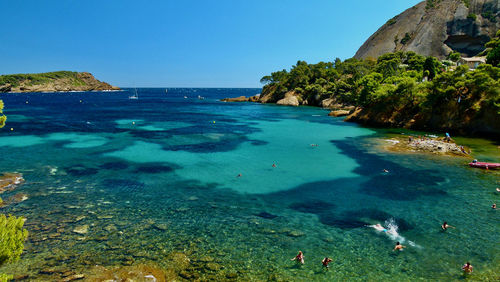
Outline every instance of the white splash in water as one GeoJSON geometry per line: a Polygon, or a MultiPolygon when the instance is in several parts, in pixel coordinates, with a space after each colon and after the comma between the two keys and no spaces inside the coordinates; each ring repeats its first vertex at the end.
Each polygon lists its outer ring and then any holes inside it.
{"type": "Polygon", "coordinates": [[[402,236],[398,233],[398,227],[394,219],[390,218],[384,222],[384,227],[380,224],[372,225],[368,226],[375,229],[380,232],[384,232],[392,241],[397,241],[401,243],[401,244],[406,243],[413,247],[420,248],[422,247],[418,245],[412,241],[408,240],[402,236]]]}

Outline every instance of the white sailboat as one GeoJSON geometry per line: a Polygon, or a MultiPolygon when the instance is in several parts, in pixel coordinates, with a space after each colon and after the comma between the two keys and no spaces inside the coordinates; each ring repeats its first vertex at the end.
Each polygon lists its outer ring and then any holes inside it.
{"type": "Polygon", "coordinates": [[[129,96],[129,99],[138,99],[139,98],[138,95],[137,88],[135,88],[135,92],[134,95],[129,96]]]}

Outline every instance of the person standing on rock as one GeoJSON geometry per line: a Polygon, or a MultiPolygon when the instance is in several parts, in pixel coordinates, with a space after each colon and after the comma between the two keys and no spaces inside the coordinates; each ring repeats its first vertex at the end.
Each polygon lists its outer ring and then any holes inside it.
{"type": "Polygon", "coordinates": [[[304,256],[302,252],[303,251],[299,251],[297,255],[298,256],[296,256],[292,259],[291,259],[292,261],[296,260],[298,264],[299,263],[304,264],[304,256]]]}

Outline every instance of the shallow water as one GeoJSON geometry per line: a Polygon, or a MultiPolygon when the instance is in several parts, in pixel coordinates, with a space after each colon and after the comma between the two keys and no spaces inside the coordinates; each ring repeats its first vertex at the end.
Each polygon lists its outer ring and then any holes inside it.
{"type": "MultiPolygon", "coordinates": [[[[469,260],[476,269],[471,278],[497,280],[499,271],[499,213],[489,208],[500,196],[496,191],[500,173],[467,168],[467,159],[410,154],[399,154],[380,151],[374,141],[394,133],[365,128],[330,117],[322,109],[306,107],[295,108],[245,103],[222,103],[217,98],[254,95],[259,89],[170,89],[166,95],[163,89],[139,89],[139,100],[128,100],[129,92],[2,94],[9,122],[0,132],[0,170],[22,172],[27,182],[15,190],[1,195],[3,199],[20,192],[28,194],[29,200],[3,208],[3,212],[26,217],[30,234],[21,262],[5,266],[1,270],[17,275],[26,274],[30,280],[57,279],[59,274],[45,271],[49,268],[73,269],[83,272],[95,265],[124,265],[152,262],[178,273],[197,273],[201,279],[277,280],[404,280],[425,279],[462,280],[460,265],[469,260]],[[397,230],[398,236],[388,236],[369,227],[377,223],[397,230]],[[185,254],[191,261],[189,268],[178,266],[172,258],[177,253],[185,254]],[[300,249],[304,252],[306,265],[298,267],[291,260],[300,249]],[[321,261],[326,256],[333,258],[329,272],[322,269],[321,261]],[[408,247],[402,252],[392,252],[396,239],[408,247]],[[439,230],[443,220],[456,227],[445,232],[439,230]],[[88,234],[76,234],[73,229],[88,224],[88,234]]],[[[500,161],[497,145],[487,140],[457,138],[482,159],[500,161]]]]}

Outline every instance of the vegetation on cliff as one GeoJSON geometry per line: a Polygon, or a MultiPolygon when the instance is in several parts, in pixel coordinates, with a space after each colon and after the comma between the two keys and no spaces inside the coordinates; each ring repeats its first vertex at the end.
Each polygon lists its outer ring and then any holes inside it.
{"type": "Polygon", "coordinates": [[[359,107],[348,119],[374,125],[440,130],[455,130],[465,133],[500,133],[500,68],[487,64],[480,66],[472,72],[466,65],[455,67],[452,62],[438,60],[433,57],[425,57],[412,52],[397,52],[383,55],[376,60],[372,59],[359,60],[354,58],[343,61],[338,59],[334,62],[321,62],[313,65],[300,61],[288,71],[284,70],[275,72],[262,78],[261,82],[265,84],[260,98],[261,102],[276,102],[292,92],[302,104],[315,105],[322,105],[326,99],[332,99],[335,104],[352,105],[359,107]]]}
{"type": "Polygon", "coordinates": [[[52,72],[33,74],[22,74],[0,75],[0,92],[28,92],[51,91],[80,91],[103,90],[117,90],[120,89],[95,79],[90,73],[82,72],[60,71],[52,72]]]}

